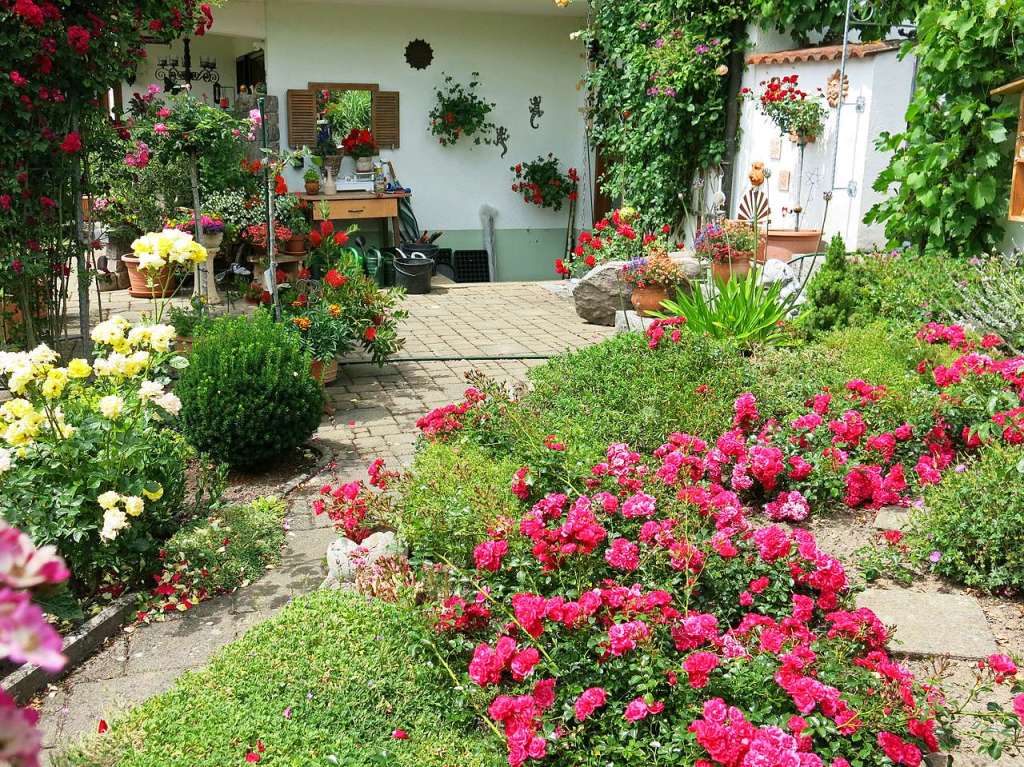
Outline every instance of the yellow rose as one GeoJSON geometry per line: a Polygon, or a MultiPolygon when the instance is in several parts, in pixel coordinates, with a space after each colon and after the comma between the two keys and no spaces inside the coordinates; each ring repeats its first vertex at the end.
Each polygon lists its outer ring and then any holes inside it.
{"type": "Polygon", "coordinates": [[[116,420],[122,414],[124,407],[124,401],[120,396],[114,395],[109,395],[100,399],[98,406],[101,413],[107,418],[111,420],[116,420]]]}
{"type": "Polygon", "coordinates": [[[92,369],[86,360],[80,358],[71,360],[68,365],[68,372],[71,378],[76,379],[82,379],[87,378],[92,374],[92,369]]]}
{"type": "Polygon", "coordinates": [[[33,407],[28,400],[21,398],[16,398],[4,403],[0,409],[0,413],[9,421],[21,418],[33,411],[33,407]]]}
{"type": "Polygon", "coordinates": [[[98,504],[105,510],[116,509],[122,497],[117,492],[113,491],[106,491],[100,495],[97,499],[98,504]]]}
{"type": "Polygon", "coordinates": [[[44,397],[51,400],[59,398],[63,392],[69,379],[68,370],[61,368],[53,368],[48,373],[46,379],[42,385],[41,390],[44,397]]]}
{"type": "Polygon", "coordinates": [[[137,496],[129,496],[124,498],[124,508],[128,515],[133,516],[137,516],[141,515],[144,509],[144,503],[143,499],[137,496]]]}
{"type": "Polygon", "coordinates": [[[151,501],[156,501],[163,497],[164,493],[163,487],[158,482],[156,485],[156,490],[152,491],[146,488],[143,488],[142,492],[145,497],[151,501]]]}

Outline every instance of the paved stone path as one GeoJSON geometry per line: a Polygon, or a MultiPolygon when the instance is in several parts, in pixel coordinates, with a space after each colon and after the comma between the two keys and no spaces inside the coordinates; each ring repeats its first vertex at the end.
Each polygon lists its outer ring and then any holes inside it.
{"type": "MultiPolygon", "coordinates": [[[[408,342],[398,361],[382,368],[361,362],[340,365],[339,380],[327,390],[337,410],[325,419],[315,438],[319,447],[335,457],[333,476],[343,481],[365,478],[366,466],[378,455],[396,468],[407,466],[413,456],[416,419],[434,407],[460,400],[467,385],[464,374],[476,370],[508,382],[524,381],[529,368],[567,349],[588,345],[612,334],[612,329],[585,325],[576,316],[571,303],[538,284],[451,285],[426,296],[410,296],[405,303],[411,314],[401,329],[408,342]]],[[[281,609],[292,598],[317,588],[325,576],[323,561],[327,545],[337,537],[327,520],[312,516],[308,502],[328,476],[321,474],[290,495],[289,531],[282,562],[261,580],[233,594],[206,602],[172,620],[123,632],[110,645],[67,676],[43,697],[41,709],[45,749],[52,756],[87,734],[95,732],[100,718],[111,720],[118,713],[168,689],[182,672],[203,667],[217,650],[281,609]]],[[[126,291],[104,295],[104,308],[131,318],[148,309],[148,302],[128,297],[126,291]]]]}

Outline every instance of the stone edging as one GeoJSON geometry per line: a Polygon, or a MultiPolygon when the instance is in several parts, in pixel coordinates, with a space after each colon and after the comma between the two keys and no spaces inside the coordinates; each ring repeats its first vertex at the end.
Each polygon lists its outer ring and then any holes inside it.
{"type": "MultiPolygon", "coordinates": [[[[66,665],[60,672],[50,673],[34,665],[26,664],[16,669],[1,680],[0,687],[18,702],[24,704],[48,684],[62,678],[94,653],[123,628],[129,615],[133,613],[139,595],[136,591],[122,595],[99,613],[83,623],[75,632],[64,638],[63,652],[67,659],[66,665]]],[[[306,447],[319,455],[316,465],[307,472],[284,483],[277,491],[284,498],[321,472],[335,458],[331,452],[308,443],[306,447]]]]}

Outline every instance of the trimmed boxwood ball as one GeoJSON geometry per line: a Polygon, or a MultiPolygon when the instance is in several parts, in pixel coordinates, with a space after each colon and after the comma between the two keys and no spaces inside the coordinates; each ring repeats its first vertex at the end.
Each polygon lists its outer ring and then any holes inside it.
{"type": "Polygon", "coordinates": [[[300,347],[298,339],[262,311],[251,317],[227,317],[208,324],[195,340],[189,364],[175,390],[182,402],[180,424],[184,433],[196,448],[234,467],[243,468],[259,466],[300,446],[314,433],[320,423],[324,392],[310,374],[310,358],[300,347]]]}

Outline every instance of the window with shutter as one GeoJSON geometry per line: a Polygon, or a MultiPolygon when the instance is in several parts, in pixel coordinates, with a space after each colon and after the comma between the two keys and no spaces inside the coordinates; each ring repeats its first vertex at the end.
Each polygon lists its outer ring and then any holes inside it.
{"type": "Polygon", "coordinates": [[[400,147],[400,125],[399,92],[379,91],[374,93],[373,106],[373,133],[379,148],[396,149],[400,147]]]}
{"type": "Polygon", "coordinates": [[[287,90],[287,109],[288,143],[291,148],[298,149],[304,146],[315,148],[317,140],[317,105],[315,93],[311,90],[287,90]]]}

